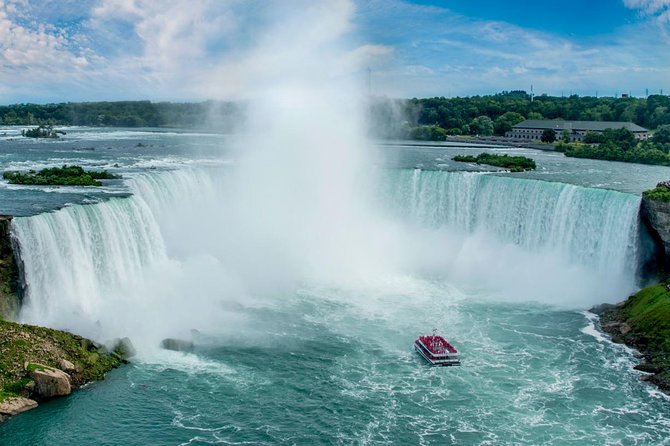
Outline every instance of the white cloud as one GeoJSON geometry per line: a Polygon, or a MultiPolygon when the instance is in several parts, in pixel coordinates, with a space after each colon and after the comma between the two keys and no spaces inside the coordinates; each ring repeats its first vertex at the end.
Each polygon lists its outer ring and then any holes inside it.
{"type": "Polygon", "coordinates": [[[625,6],[631,9],[639,9],[645,14],[658,17],[661,22],[670,22],[670,0],[624,0],[625,6]]]}
{"type": "Polygon", "coordinates": [[[0,73],[1,78],[7,79],[8,71],[14,74],[29,70],[35,75],[35,70],[43,70],[44,77],[51,77],[56,72],[68,71],[71,66],[80,67],[89,64],[86,56],[72,48],[71,44],[66,35],[43,24],[32,26],[21,24],[15,19],[19,7],[25,6],[25,1],[13,1],[0,2],[0,65],[4,68],[0,73]]]}

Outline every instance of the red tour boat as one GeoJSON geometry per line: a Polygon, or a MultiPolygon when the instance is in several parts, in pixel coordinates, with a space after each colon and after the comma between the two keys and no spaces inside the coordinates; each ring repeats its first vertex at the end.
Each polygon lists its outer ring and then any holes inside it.
{"type": "Polygon", "coordinates": [[[433,335],[421,336],[415,341],[414,346],[421,356],[433,365],[447,366],[452,365],[460,365],[459,355],[456,349],[444,338],[434,333],[433,335]]]}

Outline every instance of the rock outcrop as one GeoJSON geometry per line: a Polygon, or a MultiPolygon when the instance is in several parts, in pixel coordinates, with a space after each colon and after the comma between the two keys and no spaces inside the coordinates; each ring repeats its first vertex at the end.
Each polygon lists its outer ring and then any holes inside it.
{"type": "Polygon", "coordinates": [[[38,406],[38,403],[34,400],[23,397],[17,397],[10,397],[0,402],[0,422],[3,415],[4,416],[12,416],[32,409],[38,406]]]}
{"type": "Polygon", "coordinates": [[[658,245],[663,247],[664,258],[662,263],[665,271],[668,272],[670,265],[670,202],[661,201],[643,197],[641,202],[640,215],[641,220],[648,229],[652,237],[658,245]]]}
{"type": "Polygon", "coordinates": [[[136,351],[131,341],[128,337],[125,337],[120,339],[115,339],[112,343],[112,352],[125,362],[130,358],[136,355],[136,351]]]}
{"type": "Polygon", "coordinates": [[[70,395],[72,389],[69,375],[61,370],[40,364],[28,363],[26,369],[35,383],[34,392],[35,396],[40,399],[49,399],[54,397],[70,395]]]}
{"type": "Polygon", "coordinates": [[[0,318],[10,319],[14,319],[18,313],[20,305],[20,284],[18,267],[12,244],[10,229],[12,217],[0,215],[0,318]]]}
{"type": "Polygon", "coordinates": [[[0,319],[0,421],[5,417],[36,406],[34,400],[39,401],[70,394],[75,389],[89,382],[104,379],[104,374],[123,363],[118,355],[109,352],[102,347],[87,339],[66,332],[40,327],[15,323],[0,319]]]}
{"type": "Polygon", "coordinates": [[[178,339],[172,338],[167,338],[162,340],[161,344],[161,348],[168,350],[178,351],[185,352],[189,352],[194,349],[194,345],[192,341],[178,339]]]}

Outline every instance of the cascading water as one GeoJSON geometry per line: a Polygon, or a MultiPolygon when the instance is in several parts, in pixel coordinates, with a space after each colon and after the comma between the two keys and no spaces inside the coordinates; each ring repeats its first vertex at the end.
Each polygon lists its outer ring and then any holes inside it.
{"type": "Polygon", "coordinates": [[[614,302],[624,298],[637,288],[636,278],[639,262],[638,197],[613,191],[579,187],[566,184],[461,172],[424,171],[417,170],[390,170],[382,173],[383,185],[379,194],[393,218],[404,223],[403,234],[411,234],[405,240],[403,252],[407,263],[420,271],[439,276],[468,289],[479,289],[493,300],[536,301],[581,309],[600,302],[614,302]]]}
{"type": "MultiPolygon", "coordinates": [[[[161,314],[151,328],[164,336],[173,331],[201,328],[209,319],[213,327],[230,300],[247,299],[254,286],[237,263],[262,261],[252,247],[252,255],[241,261],[240,244],[254,243],[254,238],[240,240],[239,229],[226,225],[226,206],[221,207],[222,188],[230,187],[220,169],[186,169],[169,172],[138,174],[128,181],[134,196],[91,205],[73,206],[51,213],[14,220],[13,229],[20,245],[28,289],[22,318],[29,322],[74,329],[89,336],[110,338],[150,330],[138,312],[146,311],[161,314]]],[[[615,300],[634,289],[638,238],[637,220],[638,198],[628,194],[561,184],[467,173],[409,170],[384,171],[380,183],[384,203],[393,211],[394,236],[386,253],[402,259],[402,274],[420,274],[430,273],[463,286],[482,286],[495,289],[494,298],[532,300],[583,307],[600,301],[615,300]]],[[[300,281],[315,279],[304,275],[300,281]]]]}
{"type": "Polygon", "coordinates": [[[470,234],[480,232],[494,235],[498,240],[520,246],[531,252],[549,251],[572,261],[615,276],[619,275],[634,276],[638,263],[638,223],[639,197],[610,190],[586,188],[560,183],[509,178],[485,174],[458,172],[426,171],[416,170],[390,170],[386,176],[390,185],[386,191],[391,210],[399,215],[409,215],[413,222],[434,228],[445,227],[470,234]]]}
{"type": "Polygon", "coordinates": [[[165,248],[159,229],[149,208],[140,197],[118,198],[93,205],[70,206],[57,211],[13,220],[13,233],[19,243],[27,288],[27,294],[22,316],[25,321],[63,328],[71,328],[72,323],[81,328],[79,324],[85,320],[96,322],[103,316],[100,311],[110,305],[108,301],[121,296],[130,288],[142,282],[146,267],[165,260],[165,248]]]}

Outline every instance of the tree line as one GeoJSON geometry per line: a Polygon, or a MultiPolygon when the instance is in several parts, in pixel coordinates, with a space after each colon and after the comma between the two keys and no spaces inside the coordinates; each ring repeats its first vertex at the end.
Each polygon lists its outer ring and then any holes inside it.
{"type": "Polygon", "coordinates": [[[547,119],[632,122],[649,129],[655,129],[660,126],[670,124],[670,96],[652,95],[646,98],[582,97],[575,95],[567,97],[537,96],[533,97],[524,91],[512,91],[493,95],[450,98],[439,97],[420,99],[396,100],[377,98],[372,102],[369,115],[374,135],[380,137],[443,140],[450,135],[477,135],[482,136],[503,135],[515,125],[526,119],[547,119]]]}
{"type": "MultiPolygon", "coordinates": [[[[567,97],[538,96],[534,97],[523,91],[512,91],[493,95],[450,98],[399,99],[373,98],[369,106],[369,122],[373,136],[387,138],[405,138],[435,140],[444,140],[449,135],[503,135],[516,124],[526,119],[553,119],[633,122],[651,130],[670,123],[670,96],[652,95],[647,98],[582,97],[575,95],[567,97]]],[[[244,104],[218,101],[208,101],[196,103],[182,103],[139,101],[119,101],[114,102],[59,103],[55,104],[19,104],[0,106],[0,125],[68,125],[134,127],[213,127],[232,130],[244,120],[244,104]]]]}
{"type": "Polygon", "coordinates": [[[112,102],[62,103],[52,104],[19,104],[0,106],[0,125],[46,125],[136,127],[222,127],[231,131],[242,119],[242,106],[231,102],[209,101],[197,103],[182,103],[139,101],[118,101],[112,102]]]}

